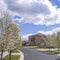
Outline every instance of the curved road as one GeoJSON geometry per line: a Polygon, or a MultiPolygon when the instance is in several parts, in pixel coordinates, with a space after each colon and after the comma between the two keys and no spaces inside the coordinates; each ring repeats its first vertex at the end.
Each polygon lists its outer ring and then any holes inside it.
{"type": "Polygon", "coordinates": [[[40,52],[36,50],[27,48],[21,48],[21,50],[24,54],[24,60],[60,60],[60,56],[49,54],[48,54],[44,52],[40,52]]]}

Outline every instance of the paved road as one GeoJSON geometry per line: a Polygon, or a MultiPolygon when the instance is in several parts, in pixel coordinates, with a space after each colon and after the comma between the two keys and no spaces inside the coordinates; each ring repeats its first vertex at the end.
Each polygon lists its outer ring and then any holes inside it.
{"type": "Polygon", "coordinates": [[[26,48],[21,48],[21,50],[24,54],[24,60],[60,60],[60,56],[49,54],[42,52],[32,49],[26,48]]]}

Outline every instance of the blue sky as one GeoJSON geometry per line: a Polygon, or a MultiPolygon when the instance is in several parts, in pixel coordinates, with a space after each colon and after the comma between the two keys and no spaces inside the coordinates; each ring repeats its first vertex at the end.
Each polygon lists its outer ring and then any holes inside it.
{"type": "Polygon", "coordinates": [[[60,0],[50,0],[50,1],[53,5],[57,5],[57,8],[60,8],[60,0]]]}
{"type": "Polygon", "coordinates": [[[0,12],[2,12],[7,10],[12,14],[13,18],[13,20],[17,25],[20,31],[20,35],[21,35],[23,40],[27,40],[28,36],[29,36],[33,34],[41,33],[46,34],[52,34],[57,32],[60,31],[60,0],[1,0],[0,5],[1,9],[0,7],[0,12]]]}

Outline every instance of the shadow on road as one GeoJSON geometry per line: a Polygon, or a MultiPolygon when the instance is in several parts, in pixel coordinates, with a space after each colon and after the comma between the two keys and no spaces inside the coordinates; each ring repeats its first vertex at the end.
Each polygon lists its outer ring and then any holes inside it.
{"type": "Polygon", "coordinates": [[[55,59],[58,60],[60,60],[60,58],[55,59]]]}

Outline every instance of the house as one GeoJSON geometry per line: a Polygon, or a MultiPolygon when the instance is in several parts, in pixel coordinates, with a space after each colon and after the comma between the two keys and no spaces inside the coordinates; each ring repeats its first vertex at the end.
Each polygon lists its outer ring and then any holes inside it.
{"type": "Polygon", "coordinates": [[[45,45],[46,35],[39,33],[34,35],[29,36],[29,45],[45,45]]]}

